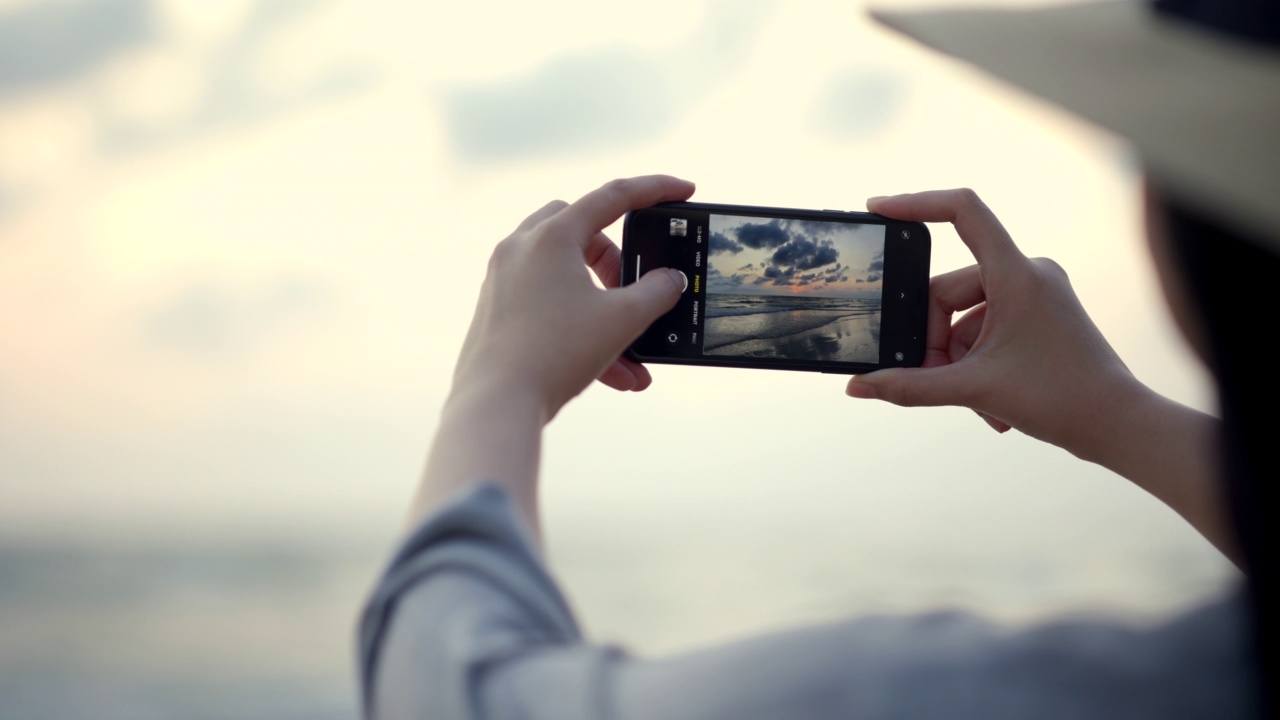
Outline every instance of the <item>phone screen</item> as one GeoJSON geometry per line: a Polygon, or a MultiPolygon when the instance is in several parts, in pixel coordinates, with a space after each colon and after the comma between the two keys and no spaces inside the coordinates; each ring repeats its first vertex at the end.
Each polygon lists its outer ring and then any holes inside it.
{"type": "Polygon", "coordinates": [[[882,303],[885,226],[806,220],[763,219],[743,216],[709,214],[708,225],[706,316],[702,354],[731,357],[761,357],[797,360],[878,363],[882,303]]]}
{"type": "Polygon", "coordinates": [[[869,214],[678,203],[632,212],[624,227],[624,281],[633,281],[649,270],[665,266],[683,270],[691,282],[676,308],[653,325],[632,347],[632,357],[646,361],[857,372],[880,366],[918,365],[923,357],[924,313],[927,290],[929,240],[927,230],[917,223],[900,223],[869,214]]]}

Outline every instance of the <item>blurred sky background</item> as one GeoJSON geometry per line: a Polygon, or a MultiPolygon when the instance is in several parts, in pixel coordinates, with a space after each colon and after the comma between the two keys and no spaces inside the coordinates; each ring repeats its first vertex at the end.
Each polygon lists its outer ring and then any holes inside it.
{"type": "MultiPolygon", "coordinates": [[[[583,0],[453,3],[329,0],[0,0],[0,698],[0,718],[340,718],[356,714],[352,640],[359,603],[396,540],[492,245],[549,199],[573,199],[612,177],[664,171],[697,181],[699,201],[861,210],[866,196],[961,185],[978,189],[1028,254],[1053,256],[1065,267],[1088,309],[1139,378],[1185,403],[1212,409],[1205,378],[1166,319],[1141,240],[1139,161],[1117,139],[873,26],[858,2],[660,1],[626,5],[583,0]]],[[[656,367],[654,388],[635,396],[592,387],[548,428],[543,473],[550,558],[592,636],[647,654],[674,652],[794,625],[867,613],[963,607],[1015,625],[1080,612],[1116,612],[1145,622],[1229,589],[1237,573],[1172,513],[1120,478],[1013,432],[1000,437],[963,409],[899,409],[844,397],[844,378],[818,374],[656,367]]],[[[933,227],[935,274],[972,262],[950,227],[933,227]]]]}

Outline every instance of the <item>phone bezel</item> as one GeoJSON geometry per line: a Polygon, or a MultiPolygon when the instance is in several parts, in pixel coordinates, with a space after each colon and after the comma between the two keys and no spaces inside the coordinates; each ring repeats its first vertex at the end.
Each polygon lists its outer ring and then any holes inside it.
{"type": "MultiPolygon", "coordinates": [[[[742,358],[702,355],[690,356],[666,355],[639,352],[637,346],[657,343],[645,338],[672,314],[664,315],[626,350],[626,356],[638,362],[647,363],[790,370],[839,374],[852,374],[890,367],[917,367],[924,358],[931,240],[927,227],[921,223],[901,221],[866,212],[804,209],[691,202],[662,204],[629,212],[623,222],[621,281],[624,285],[636,281],[636,243],[671,242],[670,237],[637,240],[636,227],[639,214],[655,210],[669,213],[675,211],[767,218],[813,220],[886,226],[884,286],[882,290],[881,363],[871,363],[765,358],[742,358]],[[888,354],[897,351],[905,353],[903,362],[894,361],[888,354]],[[905,294],[895,303],[887,302],[890,292],[905,294]],[[897,325],[885,322],[886,313],[901,320],[897,325]],[[910,239],[902,239],[899,234],[906,230],[910,239]],[[889,338],[884,337],[886,325],[890,328],[889,338]],[[893,328],[902,329],[895,336],[893,328]]],[[[693,283],[691,267],[681,267],[693,283]]],[[[706,267],[710,264],[709,252],[706,256],[706,267]]]]}

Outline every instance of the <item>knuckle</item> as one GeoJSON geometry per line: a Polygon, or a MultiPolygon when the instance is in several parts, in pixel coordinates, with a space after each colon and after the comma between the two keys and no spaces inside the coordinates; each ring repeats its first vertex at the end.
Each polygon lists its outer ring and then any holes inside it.
{"type": "Polygon", "coordinates": [[[985,391],[975,384],[968,384],[953,388],[950,398],[950,404],[973,409],[982,404],[982,400],[985,391]]]}
{"type": "Polygon", "coordinates": [[[515,236],[510,236],[495,245],[488,262],[488,268],[491,270],[501,267],[511,262],[510,258],[515,252],[515,236]]]}
{"type": "Polygon", "coordinates": [[[1032,262],[1043,271],[1065,277],[1067,276],[1066,270],[1056,261],[1051,258],[1045,257],[1037,257],[1032,259],[1032,262]]]}
{"type": "Polygon", "coordinates": [[[908,388],[900,386],[892,389],[890,392],[885,393],[885,398],[894,404],[903,407],[916,407],[920,404],[917,396],[908,388]]]}
{"type": "Polygon", "coordinates": [[[513,233],[495,244],[491,257],[504,257],[512,254],[520,243],[525,234],[521,233],[513,233]]]}
{"type": "Polygon", "coordinates": [[[626,178],[616,178],[606,183],[603,187],[608,193],[619,196],[625,196],[632,190],[633,180],[626,178]]]}
{"type": "Polygon", "coordinates": [[[976,209],[986,209],[986,205],[977,192],[970,188],[966,187],[962,187],[953,191],[955,202],[960,206],[976,209]]]}
{"type": "Polygon", "coordinates": [[[960,269],[933,276],[929,281],[929,289],[931,297],[935,297],[948,288],[962,272],[966,271],[968,268],[960,269]]]}
{"type": "Polygon", "coordinates": [[[927,407],[934,404],[928,396],[917,386],[912,385],[904,388],[899,400],[899,404],[905,407],[927,407]]]}
{"type": "Polygon", "coordinates": [[[895,382],[881,383],[881,392],[885,398],[894,404],[906,407],[917,407],[921,402],[919,390],[915,383],[905,380],[895,382]]]}
{"type": "Polygon", "coordinates": [[[1045,280],[1060,283],[1070,284],[1069,274],[1060,264],[1051,258],[1043,257],[1032,258],[1031,263],[1040,277],[1045,280]]]}
{"type": "Polygon", "coordinates": [[[568,236],[571,230],[571,224],[560,214],[541,221],[531,234],[531,238],[535,245],[544,245],[555,242],[561,238],[568,236]]]}
{"type": "Polygon", "coordinates": [[[536,224],[541,225],[555,217],[562,211],[570,205],[562,199],[556,199],[547,203],[539,213],[545,216],[536,224]]]}
{"type": "Polygon", "coordinates": [[[639,297],[632,293],[619,293],[616,301],[617,307],[622,316],[629,318],[633,318],[643,315],[646,309],[646,303],[639,297]]]}
{"type": "Polygon", "coordinates": [[[940,276],[935,276],[930,278],[928,286],[930,300],[936,300],[940,294],[946,287],[946,281],[940,276]]]}

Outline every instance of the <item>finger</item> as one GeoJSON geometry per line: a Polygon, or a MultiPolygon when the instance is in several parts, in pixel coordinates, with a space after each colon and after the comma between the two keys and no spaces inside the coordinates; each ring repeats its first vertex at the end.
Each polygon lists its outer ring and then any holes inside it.
{"type": "Polygon", "coordinates": [[[617,361],[629,369],[636,378],[637,384],[630,390],[637,392],[647,389],[652,383],[652,376],[646,367],[640,363],[625,357],[620,357],[617,361]]]}
{"type": "Polygon", "coordinates": [[[965,267],[933,277],[930,281],[930,299],[948,312],[967,310],[985,301],[985,289],[982,282],[981,269],[977,264],[965,267]]]}
{"type": "Polygon", "coordinates": [[[1002,434],[1010,430],[1012,426],[991,416],[979,411],[975,411],[975,413],[997,432],[1002,434]]]}
{"type": "Polygon", "coordinates": [[[653,375],[649,375],[649,369],[629,357],[618,357],[597,379],[608,386],[624,392],[639,392],[649,388],[653,383],[653,375]]]}
{"type": "Polygon", "coordinates": [[[920,406],[936,406],[961,404],[961,391],[964,375],[954,364],[935,368],[890,368],[852,377],[847,386],[846,393],[851,397],[867,399],[880,399],[896,405],[911,407],[920,406]]]}
{"type": "Polygon", "coordinates": [[[688,279],[681,271],[666,268],[660,268],[648,272],[635,283],[605,293],[604,302],[610,306],[606,325],[600,332],[608,333],[620,348],[631,342],[656,320],[673,308],[688,285],[688,279]]]}
{"type": "Polygon", "coordinates": [[[622,258],[621,252],[617,245],[603,233],[599,232],[594,235],[589,242],[584,254],[585,261],[606,288],[615,288],[620,286],[622,258]]]}
{"type": "Polygon", "coordinates": [[[629,210],[647,207],[660,202],[685,200],[693,194],[695,188],[692,182],[665,175],[651,175],[612,181],[591,192],[560,212],[557,220],[564,222],[576,236],[587,239],[614,222],[629,210]]]}
{"type": "Polygon", "coordinates": [[[633,371],[619,360],[613,362],[597,379],[603,384],[619,391],[630,391],[636,388],[638,380],[633,371]]]}
{"type": "Polygon", "coordinates": [[[924,367],[933,367],[947,362],[951,356],[949,350],[952,332],[952,318],[955,312],[969,309],[985,301],[985,290],[982,284],[979,266],[973,265],[934,277],[930,282],[929,303],[927,315],[926,348],[924,367]]]}
{"type": "Polygon", "coordinates": [[[984,325],[987,306],[981,305],[972,309],[952,326],[950,338],[946,352],[950,362],[956,362],[965,357],[976,343],[984,325]]]}
{"type": "Polygon", "coordinates": [[[643,365],[625,357],[619,357],[597,379],[604,384],[619,391],[643,391],[652,384],[652,377],[648,370],[643,365]]]}
{"type": "Polygon", "coordinates": [[[553,216],[568,206],[567,202],[557,199],[548,203],[541,208],[530,215],[518,226],[517,231],[526,231],[532,228],[544,220],[553,216]]]}
{"type": "Polygon", "coordinates": [[[896,219],[923,222],[951,222],[980,264],[1002,264],[1010,260],[1025,259],[998,219],[974,192],[968,189],[952,189],[873,198],[867,201],[868,210],[896,219]]]}

